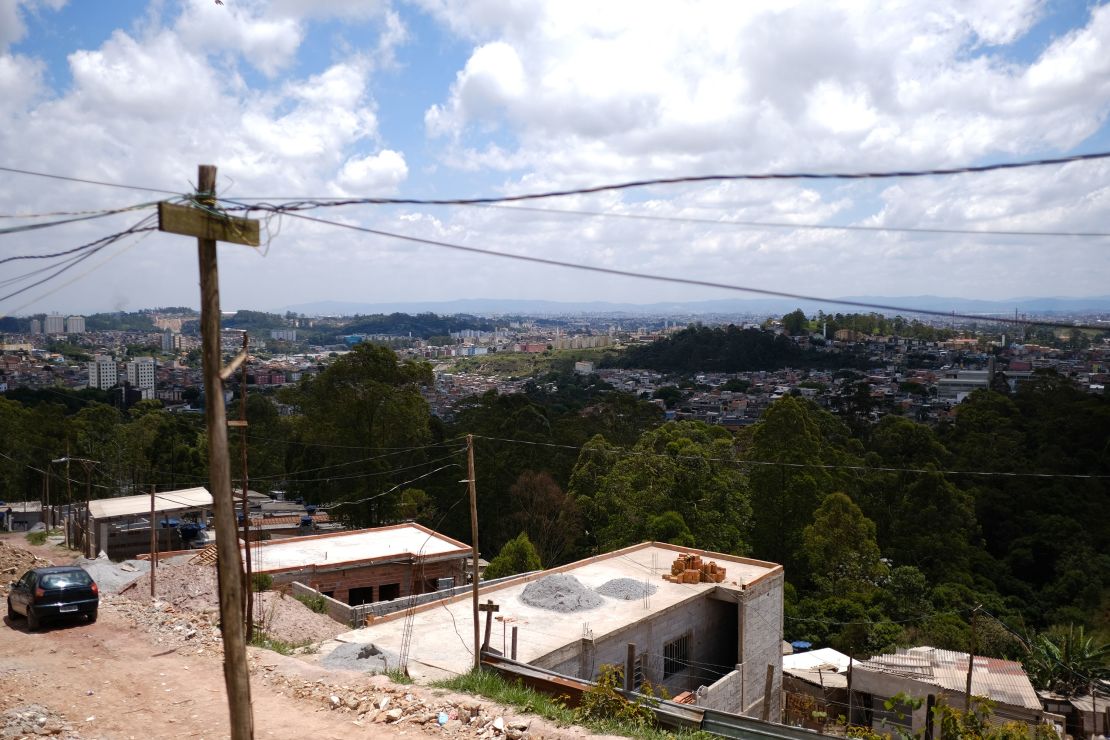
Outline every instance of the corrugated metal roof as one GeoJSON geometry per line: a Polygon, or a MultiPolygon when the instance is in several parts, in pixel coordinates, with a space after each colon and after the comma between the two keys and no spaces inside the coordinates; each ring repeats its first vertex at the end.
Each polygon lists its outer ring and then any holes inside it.
{"type": "MultiPolygon", "coordinates": [[[[93,518],[99,520],[130,516],[149,515],[151,506],[150,493],[132,496],[93,500],[89,502],[89,512],[93,518]]],[[[211,494],[202,487],[155,493],[155,512],[167,512],[198,508],[211,508],[213,501],[211,494]]]]}
{"type": "MultiPolygon", "coordinates": [[[[911,678],[954,692],[963,692],[966,688],[969,653],[926,647],[915,647],[892,654],[875,656],[858,664],[861,669],[894,674],[911,678]]],[[[975,655],[972,670],[972,693],[1001,703],[1033,709],[1041,709],[1041,703],[1020,663],[975,655]]]]}

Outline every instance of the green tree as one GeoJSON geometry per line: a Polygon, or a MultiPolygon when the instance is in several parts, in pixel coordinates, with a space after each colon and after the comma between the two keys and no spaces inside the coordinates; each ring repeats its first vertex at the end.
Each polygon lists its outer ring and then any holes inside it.
{"type": "Polygon", "coordinates": [[[820,591],[827,593],[858,593],[873,589],[884,571],[875,537],[876,527],[849,497],[842,493],[834,493],[827,496],[815,513],[813,523],[803,530],[803,550],[808,561],[812,578],[820,591]]]}
{"type": "Polygon", "coordinates": [[[1110,678],[1110,644],[1098,643],[1086,633],[1083,626],[1069,625],[1055,627],[1034,637],[1027,657],[1023,664],[1033,684],[1039,689],[1055,692],[1067,696],[1083,694],[1090,690],[1091,685],[1110,678]]]}
{"type": "Polygon", "coordinates": [[[521,532],[517,537],[507,542],[501,549],[497,556],[492,559],[484,572],[484,579],[490,580],[532,571],[539,570],[543,567],[538,553],[525,532],[521,532]]]}
{"type": "Polygon", "coordinates": [[[588,471],[576,470],[571,481],[586,521],[594,526],[598,543],[604,551],[649,539],[666,524],[665,531],[690,531],[697,547],[739,554],[746,553],[751,511],[746,480],[735,464],[737,459],[731,436],[726,430],[699,422],[684,421],[669,423],[642,435],[631,454],[609,459],[609,469],[602,474],[596,467],[600,460],[587,460],[588,471]],[[667,511],[682,519],[680,524],[670,517],[664,522],[656,518],[667,511]]]}
{"type": "Polygon", "coordinates": [[[808,321],[804,312],[800,308],[787,314],[782,317],[782,324],[785,330],[792,336],[797,336],[805,332],[808,326],[808,321]]]}

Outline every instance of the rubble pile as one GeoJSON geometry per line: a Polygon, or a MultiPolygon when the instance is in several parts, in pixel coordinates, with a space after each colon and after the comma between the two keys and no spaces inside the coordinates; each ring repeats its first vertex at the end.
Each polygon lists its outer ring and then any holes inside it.
{"type": "Polygon", "coordinates": [[[155,644],[176,648],[184,654],[222,654],[222,637],[218,626],[219,620],[218,610],[214,607],[199,611],[177,607],[167,601],[153,600],[140,601],[106,594],[101,596],[101,609],[106,607],[119,613],[150,635],[155,644]]]}
{"type": "Polygon", "coordinates": [[[360,726],[380,724],[407,726],[427,734],[455,737],[470,737],[482,740],[517,740],[533,737],[529,731],[535,717],[516,717],[499,714],[502,708],[473,697],[443,694],[439,692],[422,692],[412,687],[393,685],[383,677],[376,677],[359,686],[327,684],[322,678],[315,681],[291,677],[273,671],[273,666],[263,666],[264,680],[280,688],[295,698],[309,701],[336,712],[350,715],[353,723],[360,726]]]}
{"type": "Polygon", "coordinates": [[[600,607],[604,600],[596,593],[582,584],[575,576],[564,574],[553,574],[528,584],[519,597],[522,602],[535,607],[565,613],[588,610],[600,607]]]}
{"type": "Polygon", "coordinates": [[[0,738],[22,738],[35,736],[61,738],[68,740],[79,740],[80,736],[64,719],[61,715],[46,707],[35,704],[25,704],[10,708],[0,716],[0,738]]]}
{"type": "Polygon", "coordinates": [[[36,556],[28,550],[12,546],[4,541],[0,541],[0,595],[6,595],[10,589],[10,582],[19,578],[30,568],[49,566],[50,562],[36,556]]]}

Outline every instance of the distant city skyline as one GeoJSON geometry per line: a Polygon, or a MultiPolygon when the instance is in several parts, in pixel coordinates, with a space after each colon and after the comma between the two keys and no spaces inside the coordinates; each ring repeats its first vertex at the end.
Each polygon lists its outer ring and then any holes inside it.
{"type": "MultiPolygon", "coordinates": [[[[10,0],[0,3],[0,166],[189,193],[200,162],[219,166],[218,193],[229,198],[468,197],[572,188],[647,178],[730,173],[869,171],[952,167],[1110,150],[1110,5],[1079,2],[952,0],[916,4],[778,4],[611,2],[455,3],[256,0],[79,3],[62,0],[10,0]]],[[[311,215],[387,232],[528,256],[824,297],[926,295],[1000,300],[1020,296],[1101,297],[1108,293],[1107,237],[804,229],[801,224],[967,231],[1102,233],[1110,210],[1110,160],[981,174],[874,181],[718,182],[638,189],[531,202],[528,207],[363,206],[315,211],[311,215]]],[[[222,307],[264,310],[322,301],[376,304],[423,303],[480,298],[645,304],[750,298],[747,294],[580,272],[454,251],[284,217],[264,221],[265,248],[220,246],[222,307]]],[[[114,244],[35,287],[0,300],[0,315],[79,314],[199,303],[194,240],[155,232],[114,244]]],[[[0,171],[0,216],[65,213],[135,205],[168,196],[0,171]]],[[[0,257],[53,254],[129,227],[146,213],[132,213],[0,236],[0,257]]],[[[0,298],[49,275],[50,260],[0,262],[0,298]]],[[[43,220],[4,218],[1,228],[43,220]]]]}

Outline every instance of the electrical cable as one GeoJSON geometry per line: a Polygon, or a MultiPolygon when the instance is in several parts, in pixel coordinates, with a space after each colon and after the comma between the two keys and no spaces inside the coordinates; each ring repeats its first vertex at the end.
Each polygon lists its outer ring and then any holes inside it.
{"type": "MultiPolygon", "coordinates": [[[[285,214],[295,218],[388,238],[475,254],[609,275],[761,295],[804,301],[850,306],[915,315],[928,315],[951,319],[956,318],[977,322],[988,322],[1027,326],[1039,326],[1105,332],[1105,327],[1069,322],[1050,321],[1038,319],[1020,319],[1005,317],[988,317],[929,309],[915,308],[842,298],[831,298],[763,288],[626,270],[493,250],[392,232],[310,216],[300,213],[281,210],[285,214]]],[[[270,210],[279,208],[259,205],[256,210],[270,210]]]]}
{"type": "Polygon", "coordinates": [[[1108,479],[1110,475],[1093,474],[1036,473],[954,470],[923,468],[909,468],[821,463],[803,463],[679,455],[650,452],[618,447],[601,448],[495,437],[475,434],[474,438],[507,443],[575,450],[579,452],[587,451],[591,453],[660,458],[674,460],[684,460],[732,464],[794,468],[841,469],[865,472],[901,472],[932,475],[966,475],[992,477],[1018,477],[1078,479],[1108,479]]]}
{"type": "Polygon", "coordinates": [[[180,192],[165,189],[115,183],[104,181],[53,174],[10,167],[0,166],[0,171],[23,175],[94,185],[149,192],[153,192],[179,196],[184,195],[180,192]]]}
{"type": "Polygon", "coordinates": [[[737,221],[690,217],[624,213],[573,209],[560,209],[492,204],[470,204],[479,207],[532,213],[612,218],[657,222],[702,224],[717,226],[732,226],[748,229],[774,229],[867,232],[893,232],[898,233],[997,236],[1100,238],[1110,237],[1110,232],[1094,231],[1051,231],[984,229],[968,229],[941,227],[917,227],[819,224],[759,221],[737,221]]]}
{"type": "Polygon", "coordinates": [[[329,511],[336,508],[364,503],[383,497],[395,491],[401,487],[415,482],[446,469],[453,467],[462,467],[457,463],[451,463],[430,471],[398,484],[383,492],[369,497],[353,501],[347,501],[335,502],[325,505],[318,506],[318,510],[322,510],[329,511]]]}
{"type": "MultiPolygon", "coordinates": [[[[66,224],[96,219],[127,212],[147,209],[157,205],[158,201],[152,201],[121,208],[100,211],[58,220],[46,222],[7,227],[0,227],[0,235],[11,234],[43,229],[66,224]]],[[[18,259],[40,259],[58,255],[34,255],[32,256],[18,256],[0,260],[0,263],[18,259]]]]}
{"type": "MultiPolygon", "coordinates": [[[[586,187],[512,195],[470,198],[430,199],[406,198],[372,198],[340,199],[328,201],[328,205],[376,204],[381,205],[479,205],[533,200],[641,188],[650,186],[730,181],[795,180],[840,180],[895,179],[968,174],[1066,164],[1076,162],[1100,160],[1110,158],[1110,152],[1095,152],[1070,156],[982,165],[914,170],[830,173],[801,172],[732,174],[718,174],[647,179],[586,187]]],[[[281,200],[285,198],[239,197],[237,201],[252,200],[281,200]]]]}

